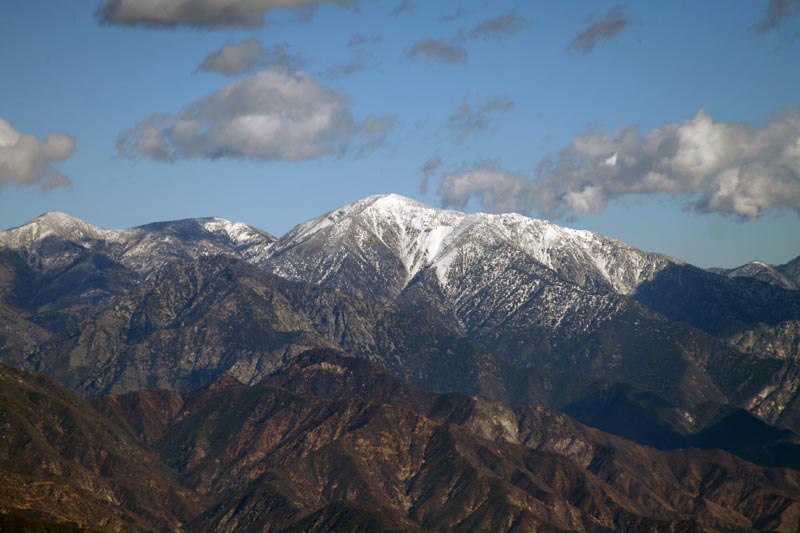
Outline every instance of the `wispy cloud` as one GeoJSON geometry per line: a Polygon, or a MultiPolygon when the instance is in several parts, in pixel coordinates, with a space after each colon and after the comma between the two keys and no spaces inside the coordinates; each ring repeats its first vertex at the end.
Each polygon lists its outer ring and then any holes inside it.
{"type": "Polygon", "coordinates": [[[598,42],[612,39],[617,36],[631,23],[627,16],[623,5],[615,5],[602,17],[593,16],[588,19],[586,27],[574,37],[568,48],[569,50],[586,54],[592,51],[598,42]]]}
{"type": "Polygon", "coordinates": [[[442,22],[453,22],[464,18],[470,15],[474,11],[470,10],[467,10],[459,6],[455,11],[441,15],[438,19],[442,22]]]}
{"type": "Polygon", "coordinates": [[[478,105],[472,106],[465,97],[451,114],[448,120],[448,125],[452,132],[456,135],[457,139],[462,140],[487,128],[488,126],[491,114],[510,111],[515,107],[515,102],[506,98],[498,97],[478,105]]]}
{"type": "Polygon", "coordinates": [[[683,199],[687,208],[697,212],[727,214],[743,219],[754,219],[771,209],[800,211],[800,111],[787,111],[759,129],[739,123],[714,120],[702,110],[681,123],[670,123],[642,134],[635,125],[613,133],[594,131],[575,137],[570,145],[553,158],[541,161],[534,176],[529,177],[504,171],[492,165],[479,165],[463,172],[445,175],[438,193],[446,205],[463,206],[474,196],[489,210],[537,211],[547,216],[579,216],[602,211],[611,200],[633,195],[670,195],[683,199]]]}
{"type": "Polygon", "coordinates": [[[256,27],[264,25],[264,13],[278,9],[299,9],[306,15],[313,12],[316,7],[324,3],[343,5],[353,4],[354,0],[168,0],[104,0],[94,14],[101,23],[132,26],[142,26],[156,28],[170,28],[180,26],[187,26],[206,29],[230,27],[256,27]]]}
{"type": "Polygon", "coordinates": [[[375,46],[379,45],[382,41],[382,37],[378,34],[365,35],[363,34],[353,34],[346,45],[349,47],[356,47],[375,46]]]}
{"type": "Polygon", "coordinates": [[[373,53],[361,48],[356,49],[352,60],[346,63],[335,65],[327,69],[324,74],[328,78],[332,80],[338,80],[366,70],[372,65],[378,63],[373,53]]]}
{"type": "Polygon", "coordinates": [[[756,24],[755,28],[758,33],[763,34],[777,29],[792,19],[800,17],[800,0],[770,0],[764,11],[764,13],[760,21],[756,24]]]}
{"type": "Polygon", "coordinates": [[[351,60],[345,63],[332,66],[327,69],[324,74],[328,78],[334,80],[342,79],[363,71],[379,63],[371,50],[382,42],[381,36],[377,34],[366,35],[356,34],[349,39],[347,46],[353,50],[353,55],[351,60]]]}
{"type": "Polygon", "coordinates": [[[423,176],[423,180],[420,185],[420,192],[425,195],[428,191],[430,178],[431,179],[443,164],[441,159],[438,155],[434,155],[427,160],[423,165],[421,169],[423,176]]]}
{"type": "Polygon", "coordinates": [[[485,19],[479,23],[469,31],[468,36],[473,39],[500,38],[517,33],[525,24],[524,18],[512,12],[505,15],[485,19]]]}
{"type": "Polygon", "coordinates": [[[401,15],[405,13],[413,13],[414,9],[413,4],[411,0],[401,0],[390,13],[391,15],[396,17],[401,15]]]}
{"type": "Polygon", "coordinates": [[[466,50],[461,46],[454,42],[448,42],[437,39],[423,39],[415,42],[410,48],[405,51],[405,55],[411,60],[415,60],[419,58],[423,58],[429,61],[435,61],[453,64],[466,62],[468,55],[466,50]]]}
{"type": "Polygon", "coordinates": [[[301,54],[291,52],[287,44],[280,44],[265,48],[259,40],[251,38],[236,44],[228,42],[220,49],[209,53],[198,67],[198,70],[214,71],[228,76],[248,72],[258,68],[271,68],[291,70],[298,70],[304,67],[308,62],[307,58],[301,54]]]}
{"type": "Polygon", "coordinates": [[[173,160],[187,158],[251,158],[269,160],[301,160],[349,153],[362,153],[381,144],[394,124],[393,117],[369,117],[358,123],[352,117],[346,96],[325,87],[305,73],[274,70],[267,70],[227,84],[203,99],[187,106],[174,115],[153,115],[121,134],[117,145],[119,154],[132,157],[143,156],[158,160],[173,160]]]}
{"type": "Polygon", "coordinates": [[[0,117],[0,187],[10,184],[21,186],[39,185],[45,190],[69,185],[70,181],[66,176],[56,171],[53,165],[67,159],[73,154],[75,147],[75,140],[68,134],[61,132],[51,132],[42,140],[33,135],[21,133],[5,120],[0,117]]]}

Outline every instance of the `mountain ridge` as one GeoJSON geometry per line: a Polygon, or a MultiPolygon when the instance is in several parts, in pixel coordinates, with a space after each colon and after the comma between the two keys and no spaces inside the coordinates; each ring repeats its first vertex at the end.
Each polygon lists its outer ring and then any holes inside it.
{"type": "MultiPolygon", "coordinates": [[[[301,224],[279,239],[248,225],[214,218],[158,222],[127,230],[103,230],[61,213],[50,213],[0,236],[0,361],[40,371],[88,398],[124,442],[181,485],[169,485],[186,506],[176,514],[143,497],[158,523],[188,524],[189,530],[233,530],[261,525],[318,529],[335,524],[359,527],[519,528],[685,530],[766,528],[792,532],[800,519],[800,470],[764,468],[772,465],[800,468],[800,363],[794,343],[800,316],[798,292],[760,279],[714,273],[604,237],[517,215],[469,214],[436,209],[395,194],[368,197],[301,224]],[[670,451],[656,451],[582,425],[550,408],[564,408],[594,425],[670,451]],[[760,437],[736,436],[742,426],[760,437]]],[[[95,436],[103,420],[30,407],[41,395],[15,395],[5,415],[24,438],[49,439],[56,424],[58,449],[72,453],[72,429],[95,436]],[[45,420],[44,426],[31,426],[23,418],[45,420]]],[[[52,394],[84,406],[87,401],[53,385],[47,405],[62,405],[52,394]]],[[[54,458],[52,448],[39,447],[27,459],[54,458]]],[[[75,499],[69,512],[91,526],[75,499]]]]}
{"type": "MultiPolygon", "coordinates": [[[[120,243],[91,240],[100,231],[58,212],[37,221],[79,229],[61,232],[74,241],[44,237],[40,265],[32,264],[28,255],[0,248],[0,268],[9,252],[10,290],[0,285],[0,298],[11,304],[12,317],[21,317],[56,334],[107,308],[171,262],[192,262],[217,252],[280,277],[338,292],[381,306],[392,306],[440,325],[450,338],[459,337],[479,345],[499,363],[631,383],[687,407],[697,402],[734,400],[770,420],[794,420],[793,409],[782,412],[800,389],[791,346],[776,353],[788,352],[778,386],[773,381],[774,356],[757,352],[788,329],[759,331],[756,341],[743,341],[731,336],[765,320],[769,325],[800,318],[800,303],[795,292],[754,280],[731,279],[663,256],[640,251],[617,240],[517,215],[470,214],[437,209],[399,195],[373,195],[301,224],[278,240],[247,225],[211,218],[155,223],[128,230],[101,230],[143,237],[120,243]],[[747,358],[763,362],[739,392],[725,373],[745,364],[747,358]],[[684,321],[706,333],[706,337],[679,324],[684,321]]],[[[376,344],[362,327],[366,323],[362,305],[317,293],[317,308],[293,294],[307,290],[282,286],[282,298],[302,314],[311,313],[313,345],[337,345],[381,357],[394,353],[388,338],[376,344]],[[357,343],[339,336],[356,331],[357,343]],[[354,323],[338,323],[346,316],[354,323]]],[[[413,361],[383,359],[394,371],[409,372],[422,360],[412,357],[413,361]]],[[[21,350],[42,336],[34,326],[14,342],[21,350]]],[[[189,338],[189,330],[179,334],[166,328],[157,342],[163,351],[165,339],[189,338]]],[[[26,355],[4,354],[5,360],[19,363],[26,355]]],[[[176,352],[188,356],[190,344],[179,344],[176,352]]],[[[406,321],[393,314],[393,328],[406,321]]],[[[0,243],[14,241],[3,231],[0,243]]]]}

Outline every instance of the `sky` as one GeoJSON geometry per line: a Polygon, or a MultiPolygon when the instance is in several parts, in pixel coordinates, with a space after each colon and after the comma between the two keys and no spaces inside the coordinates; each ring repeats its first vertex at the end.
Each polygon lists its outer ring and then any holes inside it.
{"type": "Polygon", "coordinates": [[[467,211],[517,212],[576,228],[592,230],[705,267],[733,267],[756,259],[779,265],[800,255],[800,0],[742,0],[615,3],[596,0],[563,2],[447,0],[5,0],[0,7],[0,229],[20,225],[46,211],[59,210],[103,227],[124,228],[159,220],[214,216],[243,221],[280,236],[299,223],[371,194],[397,192],[431,205],[467,211]]]}

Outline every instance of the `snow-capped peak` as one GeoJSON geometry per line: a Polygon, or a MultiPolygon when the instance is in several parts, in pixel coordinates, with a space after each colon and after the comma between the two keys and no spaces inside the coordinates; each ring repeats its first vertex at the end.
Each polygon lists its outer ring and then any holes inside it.
{"type": "Polygon", "coordinates": [[[352,243],[364,243],[369,236],[376,238],[388,247],[404,265],[409,280],[437,254],[441,248],[445,237],[453,226],[467,215],[460,212],[437,209],[407,197],[395,193],[369,196],[299,225],[278,241],[269,252],[274,256],[324,234],[324,240],[327,244],[338,243],[337,247],[341,249],[352,243]]]}
{"type": "Polygon", "coordinates": [[[242,222],[232,221],[218,217],[214,217],[201,220],[201,224],[205,230],[211,233],[222,234],[238,246],[244,246],[252,243],[257,240],[262,240],[273,241],[274,237],[261,230],[242,222]]]}
{"type": "Polygon", "coordinates": [[[621,242],[589,231],[576,230],[513,213],[499,214],[478,213],[474,214],[438,209],[397,194],[370,196],[332,211],[298,226],[277,242],[260,262],[278,273],[292,277],[308,276],[329,279],[349,256],[369,257],[362,247],[383,247],[403,264],[407,283],[425,268],[433,268],[442,285],[446,285],[454,258],[469,248],[470,253],[478,253],[500,245],[530,258],[578,283],[585,279],[610,285],[618,292],[628,294],[672,259],[643,252],[621,242]]]}
{"type": "Polygon", "coordinates": [[[43,214],[27,223],[0,233],[0,243],[11,248],[27,247],[49,236],[54,236],[77,243],[87,241],[103,239],[107,237],[108,231],[85,222],[63,212],[52,211],[43,214]]]}

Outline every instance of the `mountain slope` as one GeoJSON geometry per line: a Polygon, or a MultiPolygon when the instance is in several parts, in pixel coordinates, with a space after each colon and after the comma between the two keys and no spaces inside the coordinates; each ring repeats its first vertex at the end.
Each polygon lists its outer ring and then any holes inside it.
{"type": "Polygon", "coordinates": [[[603,380],[534,367],[522,369],[505,363],[477,344],[435,322],[392,306],[381,306],[317,286],[293,282],[264,273],[260,269],[236,259],[217,256],[190,263],[177,263],[167,266],[92,320],[70,328],[42,344],[26,362],[31,368],[46,373],[80,393],[91,396],[154,387],[183,391],[196,388],[227,372],[246,383],[256,382],[309,347],[339,347],[361,357],[379,361],[397,374],[431,390],[453,390],[484,394],[516,404],[531,402],[558,405],[568,403],[603,385],[603,380]]]}
{"type": "Polygon", "coordinates": [[[739,350],[760,358],[782,359],[796,361],[800,361],[800,320],[790,320],[780,322],[774,325],[769,325],[762,322],[751,328],[738,331],[727,338],[728,342],[739,350]]]}
{"type": "Polygon", "coordinates": [[[301,225],[276,242],[256,264],[283,277],[301,279],[379,303],[392,302],[412,312],[437,321],[475,341],[515,366],[539,365],[563,372],[582,373],[605,379],[630,382],[682,404],[710,401],[725,401],[725,395],[705,372],[703,361],[709,349],[737,355],[723,344],[705,341],[701,351],[692,351],[697,342],[682,342],[686,330],[670,324],[625,296],[669,267],[683,268],[683,264],[660,255],[643,253],[623,243],[588,232],[577,231],[517,215],[472,215],[435,209],[395,194],[367,198],[301,225]]]}
{"type": "MultiPolygon", "coordinates": [[[[214,356],[187,325],[202,326],[192,314],[185,328],[176,323],[155,325],[161,332],[144,331],[119,309],[121,320],[102,319],[103,334],[59,334],[30,361],[56,376],[78,367],[109,374],[90,386],[88,376],[71,373],[69,384],[91,394],[157,385],[182,388],[199,385],[237,363],[237,375],[246,382],[280,364],[293,343],[300,350],[314,346],[336,346],[380,360],[395,372],[430,387],[485,393],[517,404],[533,398],[509,369],[535,367],[537,373],[584,375],[592,379],[628,382],[686,408],[698,403],[735,401],[753,410],[771,381],[769,357],[743,388],[726,377],[752,357],[674,321],[686,321],[715,335],[725,336],[755,323],[779,321],[800,312],[798,294],[753,280],[715,275],[656,254],[648,254],[609,238],[515,215],[472,215],[435,209],[396,195],[369,197],[300,226],[276,242],[247,226],[211,218],[154,224],[131,230],[102,230],[56,213],[0,235],[18,249],[9,251],[5,300],[20,317],[57,332],[129,295],[147,272],[181,258],[195,260],[218,250],[297,283],[267,282],[299,318],[293,331],[311,335],[304,342],[280,341],[284,354],[275,346],[247,354],[247,340],[231,351],[219,343],[231,336],[212,326],[214,356]],[[182,364],[171,383],[153,377],[159,364],[182,364]],[[82,345],[95,338],[98,358],[82,361],[82,345]],[[42,362],[42,352],[54,353],[56,345],[73,360],[48,355],[50,362],[42,362]],[[635,292],[636,298],[667,317],[668,321],[625,295],[635,292]],[[450,350],[462,357],[458,364],[438,355],[450,350]],[[420,319],[437,330],[424,333],[413,322],[420,319]],[[400,308],[408,313],[378,311],[380,306],[400,308]],[[298,283],[318,285],[322,292],[299,287],[298,283]],[[136,344],[129,356],[109,359],[136,344]],[[419,340],[401,330],[410,328],[422,335],[419,340]],[[493,354],[489,364],[481,351],[493,354]]],[[[245,306],[272,306],[277,299],[244,298],[245,306]]],[[[270,326],[257,324],[232,335],[242,337],[270,326]]],[[[18,365],[27,341],[20,340],[13,359],[18,365]]],[[[152,300],[172,307],[168,291],[152,300]]],[[[777,415],[759,407],[759,414],[774,422],[777,415]]],[[[227,289],[213,282],[197,290],[227,289]]],[[[800,383],[786,382],[780,386],[795,391],[800,383]]]]}
{"type": "Polygon", "coordinates": [[[180,531],[198,510],[196,498],[177,484],[174,476],[153,453],[101,415],[88,403],[42,377],[0,365],[0,425],[3,437],[0,441],[0,510],[16,513],[47,522],[69,522],[92,529],[114,531],[145,530],[180,531]]]}
{"type": "Polygon", "coordinates": [[[643,283],[637,288],[636,299],[671,320],[685,322],[719,337],[724,338],[762,323],[776,325],[783,321],[800,319],[800,292],[786,289],[753,278],[739,277],[730,278],[688,265],[682,267],[670,265],[659,272],[653,279],[643,283]]]}
{"type": "Polygon", "coordinates": [[[782,265],[773,266],[760,261],[753,261],[742,266],[731,269],[708,269],[713,272],[731,277],[742,277],[755,279],[778,286],[782,288],[796,290],[800,289],[800,257],[798,257],[782,265]]]}
{"type": "Polygon", "coordinates": [[[691,410],[679,409],[653,394],[635,390],[629,386],[617,384],[564,407],[563,412],[585,424],[648,446],[664,450],[683,448],[722,449],[747,460],[763,466],[784,466],[800,471],[800,435],[792,431],[771,426],[747,411],[728,405],[703,404],[691,410]]]}
{"type": "Polygon", "coordinates": [[[247,264],[222,256],[201,259],[194,263],[176,263],[168,265],[89,322],[68,329],[43,344],[30,358],[31,367],[54,377],[67,386],[85,395],[95,395],[156,387],[183,391],[193,389],[226,372],[247,381],[274,370],[285,360],[311,347],[335,346],[316,334],[306,318],[295,312],[284,299],[267,285],[258,282],[259,271],[248,271],[247,264]]]}
{"type": "MultiPolygon", "coordinates": [[[[537,287],[561,284],[550,291],[562,300],[574,299],[576,290],[599,296],[632,296],[670,319],[687,322],[710,333],[723,336],[761,322],[773,324],[783,320],[800,318],[800,300],[796,292],[748,278],[731,278],[697,268],[659,254],[643,252],[617,240],[587,231],[579,231],[515,214],[470,214],[436,209],[404,197],[392,194],[371,196],[297,226],[253,261],[264,269],[285,277],[318,284],[381,303],[410,299],[450,313],[450,319],[464,323],[469,309],[478,309],[483,313],[506,308],[505,316],[510,316],[537,287]]],[[[548,320],[559,322],[561,302],[547,310],[548,320]]],[[[570,303],[572,315],[578,303],[570,303]]]]}
{"type": "MultiPolygon", "coordinates": [[[[300,225],[278,241],[254,263],[285,278],[301,279],[379,303],[392,302],[458,332],[516,366],[535,365],[629,383],[654,392],[683,407],[705,402],[741,401],[741,405],[753,404],[755,396],[745,396],[726,374],[752,357],[725,342],[731,335],[763,323],[774,324],[800,317],[799,293],[747,278],[730,279],[657,254],[647,254],[613,239],[515,215],[472,215],[435,209],[395,194],[366,198],[300,225]],[[681,323],[687,323],[707,333],[703,334],[681,323]]],[[[766,363],[750,379],[749,392],[761,395],[769,378],[766,363]]]]}
{"type": "Polygon", "coordinates": [[[115,298],[128,292],[149,274],[175,260],[193,260],[207,255],[224,254],[247,258],[263,253],[275,239],[269,234],[247,225],[218,218],[192,219],[152,224],[125,230],[108,230],[96,227],[63,213],[50,212],[24,225],[0,233],[0,299],[34,322],[52,331],[58,331],[89,316],[98,309],[106,306],[115,298]]]}
{"type": "Polygon", "coordinates": [[[91,251],[101,254],[140,274],[147,274],[176,259],[194,259],[201,256],[227,253],[247,258],[263,253],[275,239],[268,233],[243,223],[230,221],[217,217],[179,220],[153,223],[129,229],[111,230],[100,228],[61,212],[48,212],[21,226],[0,232],[0,247],[21,252],[26,259],[44,273],[54,270],[61,270],[69,264],[82,252],[91,251]]]}
{"type": "Polygon", "coordinates": [[[781,267],[775,267],[759,261],[753,261],[739,267],[731,269],[710,269],[716,273],[720,273],[732,278],[738,277],[755,279],[778,286],[782,288],[795,290],[799,288],[790,277],[783,273],[781,267]]]}
{"type": "Polygon", "coordinates": [[[193,525],[196,529],[233,530],[314,523],[326,516],[354,513],[357,520],[379,520],[399,528],[531,529],[544,526],[595,531],[632,530],[767,529],[792,532],[799,520],[800,474],[788,470],[762,469],[720,451],[689,451],[661,452],[582,426],[568,417],[535,406],[513,410],[485,398],[424,393],[370,363],[323,351],[304,354],[259,384],[249,387],[226,378],[184,397],[184,403],[165,434],[155,445],[167,462],[182,472],[184,482],[215,502],[193,525]],[[356,502],[369,511],[348,510],[356,502]]]}
{"type": "Polygon", "coordinates": [[[423,270],[432,269],[444,287],[458,275],[450,271],[456,257],[467,252],[475,253],[474,261],[490,263],[492,247],[510,247],[514,252],[557,272],[566,279],[582,287],[611,289],[629,295],[642,280],[649,279],[661,268],[676,261],[661,255],[642,252],[619,241],[590,232],[573,230],[543,221],[512,214],[490,215],[481,213],[470,215],[460,212],[439,210],[398,195],[391,194],[368,197],[300,225],[276,242],[256,264],[285,277],[332,286],[349,293],[384,302],[398,295],[423,270]],[[358,279],[356,272],[366,276],[366,281],[358,279]]]}

